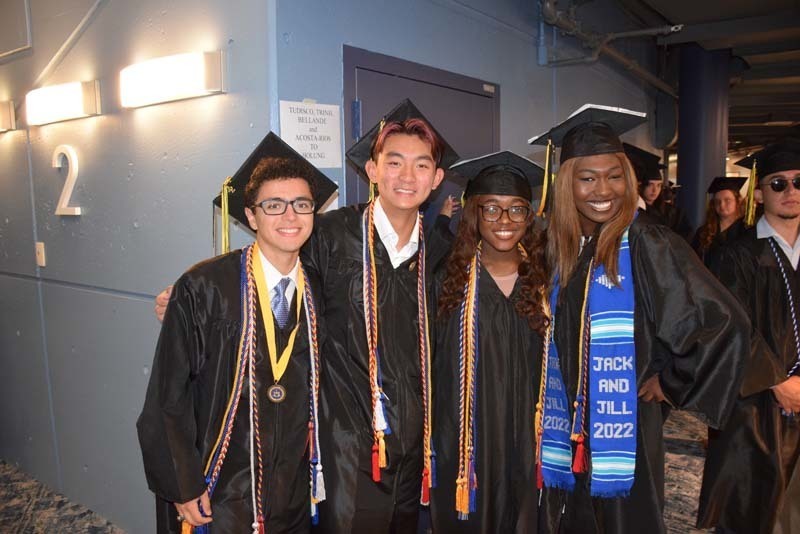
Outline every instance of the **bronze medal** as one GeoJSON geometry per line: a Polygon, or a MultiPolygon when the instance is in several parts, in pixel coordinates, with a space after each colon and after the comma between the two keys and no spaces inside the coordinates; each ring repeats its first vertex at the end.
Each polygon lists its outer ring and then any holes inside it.
{"type": "Polygon", "coordinates": [[[284,401],[286,397],[286,391],[284,387],[278,384],[272,384],[267,390],[267,396],[270,401],[274,403],[280,403],[284,401]]]}

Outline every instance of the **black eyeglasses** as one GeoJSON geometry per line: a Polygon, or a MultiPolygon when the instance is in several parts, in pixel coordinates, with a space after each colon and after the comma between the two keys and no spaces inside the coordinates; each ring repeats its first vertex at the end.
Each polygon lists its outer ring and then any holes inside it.
{"type": "Polygon", "coordinates": [[[315,203],[312,199],[300,197],[293,200],[289,200],[278,198],[269,198],[255,204],[252,208],[260,207],[265,215],[275,216],[284,214],[290,204],[296,214],[310,214],[314,213],[315,203]]]}
{"type": "Polygon", "coordinates": [[[769,186],[774,192],[778,193],[782,192],[787,189],[789,182],[791,182],[795,190],[800,190],[800,176],[796,176],[791,180],[784,178],[775,178],[769,181],[769,186]]]}
{"type": "Polygon", "coordinates": [[[503,208],[498,205],[492,204],[486,204],[484,205],[480,205],[482,217],[486,222],[497,222],[503,215],[503,213],[507,213],[509,220],[517,223],[526,221],[530,212],[530,207],[526,205],[514,205],[507,208],[503,208]]]}

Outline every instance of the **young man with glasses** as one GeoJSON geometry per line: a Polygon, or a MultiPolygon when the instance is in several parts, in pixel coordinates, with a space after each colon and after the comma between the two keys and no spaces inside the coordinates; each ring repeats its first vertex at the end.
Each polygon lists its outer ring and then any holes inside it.
{"type": "Polygon", "coordinates": [[[336,186],[276,136],[270,133],[232,180],[230,215],[257,232],[255,244],[194,265],[175,283],[164,318],[143,410],[137,424],[148,484],[157,497],[157,527],[158,533],[199,532],[308,532],[317,514],[317,503],[324,499],[318,408],[322,330],[316,326],[320,311],[313,296],[320,294],[316,281],[299,259],[299,250],[312,233],[315,205],[323,203],[336,186]]]}
{"type": "Polygon", "coordinates": [[[800,241],[800,141],[786,140],[770,146],[736,164],[750,168],[755,161],[758,181],[754,199],[763,204],[764,214],[757,223],[722,252],[720,279],[738,298],[750,316],[753,324],[751,357],[747,366],[739,399],[731,419],[723,430],[711,434],[704,475],[698,524],[702,527],[717,526],[719,532],[787,534],[800,531],[800,393],[800,241]]]}

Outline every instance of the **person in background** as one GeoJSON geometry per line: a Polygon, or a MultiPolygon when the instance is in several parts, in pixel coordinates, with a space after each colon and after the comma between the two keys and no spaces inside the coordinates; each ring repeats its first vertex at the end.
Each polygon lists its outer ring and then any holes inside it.
{"type": "Polygon", "coordinates": [[[695,234],[692,240],[692,247],[704,263],[712,272],[717,273],[719,266],[719,257],[722,247],[740,237],[746,228],[742,220],[744,213],[744,200],[739,191],[748,178],[732,177],[716,177],[710,184],[707,191],[709,198],[705,221],[695,234]]]}
{"type": "Polygon", "coordinates": [[[710,433],[699,506],[698,525],[702,528],[716,526],[718,532],[748,534],[787,534],[800,532],[800,364],[800,333],[798,329],[800,309],[800,276],[797,271],[800,260],[800,141],[788,139],[768,146],[736,164],[749,168],[756,162],[757,178],[755,200],[764,205],[764,212],[755,226],[746,230],[740,238],[730,243],[722,252],[719,270],[719,279],[736,297],[752,320],[752,350],[745,369],[743,385],[731,419],[720,432],[710,433]]]}
{"type": "Polygon", "coordinates": [[[665,188],[662,170],[666,169],[666,165],[662,164],[659,156],[629,143],[623,143],[624,150],[632,165],[639,185],[640,202],[639,207],[646,212],[655,220],[668,227],[687,241],[692,233],[692,229],[683,211],[675,205],[673,192],[669,185],[665,188]]]}

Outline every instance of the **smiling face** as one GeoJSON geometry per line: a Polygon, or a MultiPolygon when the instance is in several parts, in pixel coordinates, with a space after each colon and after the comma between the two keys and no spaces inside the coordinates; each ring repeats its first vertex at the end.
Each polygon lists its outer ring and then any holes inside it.
{"type": "Polygon", "coordinates": [[[441,182],[444,176],[444,171],[438,168],[432,154],[430,145],[418,136],[399,133],[387,137],[380,152],[376,157],[376,161],[370,160],[366,163],[365,168],[371,182],[377,184],[382,206],[390,210],[417,210],[430,194],[441,182]]]}
{"type": "Polygon", "coordinates": [[[515,248],[518,242],[522,239],[531,220],[532,214],[530,202],[521,197],[501,195],[476,195],[478,210],[478,231],[484,247],[488,247],[497,252],[507,252],[515,248]],[[510,219],[508,211],[503,211],[499,219],[493,222],[486,221],[481,210],[487,210],[487,206],[496,206],[503,210],[516,207],[528,209],[528,216],[523,222],[515,222],[510,219]]]}
{"type": "Polygon", "coordinates": [[[266,215],[258,204],[268,199],[279,199],[290,201],[301,198],[311,200],[312,196],[309,184],[306,180],[299,178],[265,180],[260,187],[253,207],[245,208],[245,213],[252,229],[256,231],[257,242],[261,251],[270,259],[270,253],[283,254],[297,254],[310,235],[313,228],[313,214],[297,214],[292,205],[287,205],[284,213],[280,215],[266,215]]]}
{"type": "Polygon", "coordinates": [[[627,191],[627,182],[620,158],[613,154],[603,154],[579,158],[576,163],[572,178],[572,190],[574,202],[578,213],[582,233],[586,236],[593,234],[596,228],[613,218],[621,210],[627,191]]]}

